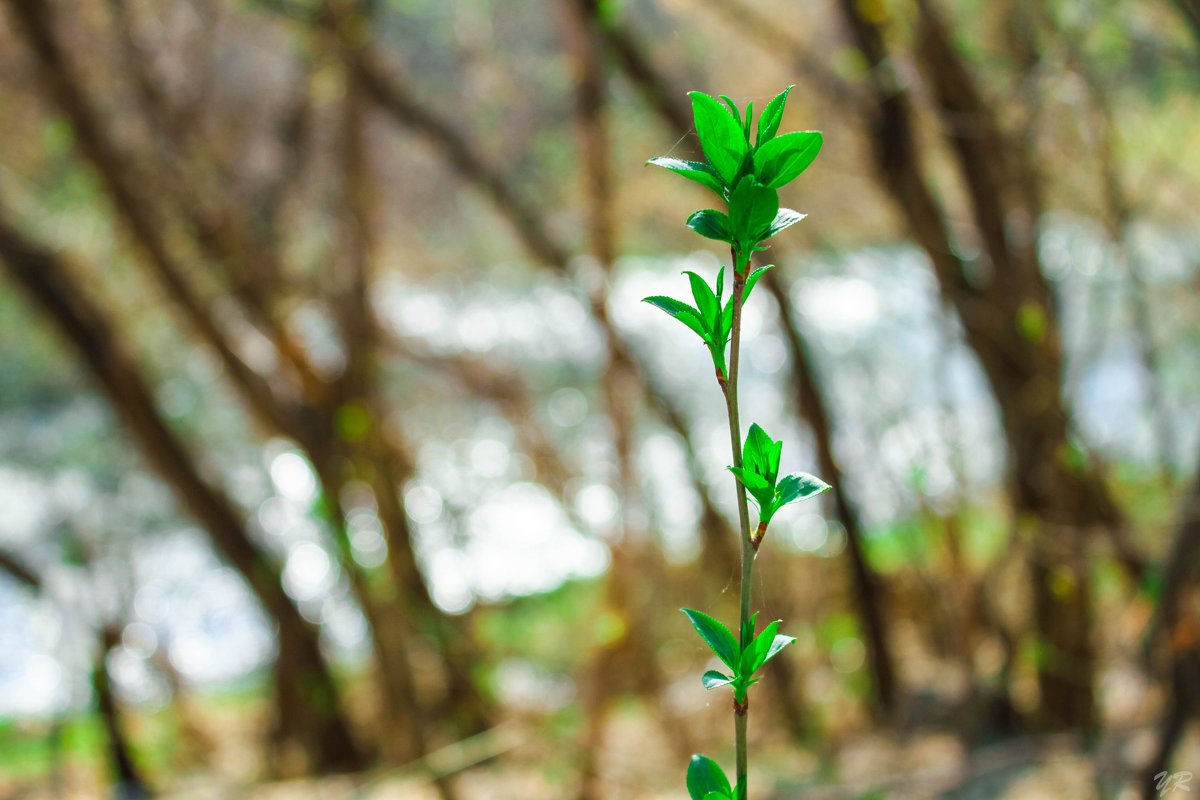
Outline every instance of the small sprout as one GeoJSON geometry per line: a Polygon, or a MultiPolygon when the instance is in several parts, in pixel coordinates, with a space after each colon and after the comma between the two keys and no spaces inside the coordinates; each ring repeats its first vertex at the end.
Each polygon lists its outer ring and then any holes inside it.
{"type": "Polygon", "coordinates": [[[790,474],[778,480],[778,470],[782,444],[771,439],[759,425],[753,424],[745,442],[741,467],[727,467],[739,480],[759,509],[759,526],[750,543],[757,549],[769,523],[776,512],[785,505],[823,493],[832,487],[816,477],[805,473],[790,474]]]}

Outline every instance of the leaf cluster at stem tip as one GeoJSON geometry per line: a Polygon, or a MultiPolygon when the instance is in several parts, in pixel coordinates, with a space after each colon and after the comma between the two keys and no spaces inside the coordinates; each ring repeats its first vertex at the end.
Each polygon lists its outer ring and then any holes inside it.
{"type": "MultiPolygon", "coordinates": [[[[718,379],[725,380],[728,376],[725,360],[725,352],[730,340],[733,316],[733,297],[725,304],[723,299],[725,268],[721,267],[717,277],[715,291],[696,273],[689,271],[683,273],[688,276],[696,306],[663,295],[647,297],[644,301],[664,311],[679,320],[700,336],[710,351],[718,379]]],[[[747,278],[742,297],[743,305],[758,280],[771,266],[765,266],[756,270],[747,278]]]]}
{"type": "Polygon", "coordinates": [[[762,666],[785,647],[795,641],[794,637],[777,634],[780,620],[772,621],[758,636],[754,635],[757,612],[746,621],[740,641],[718,620],[702,612],[687,608],[681,609],[688,617],[694,628],[732,674],[726,674],[717,670],[709,670],[702,677],[702,684],[709,690],[727,685],[733,688],[735,700],[739,705],[745,705],[747,688],[760,680],[753,676],[762,666]]]}
{"type": "MultiPolygon", "coordinates": [[[[753,424],[745,441],[743,451],[742,467],[728,467],[742,484],[759,509],[759,526],[755,536],[760,540],[773,516],[778,510],[787,504],[815,496],[829,490],[830,486],[820,479],[806,473],[794,473],[779,479],[778,473],[783,441],[774,441],[758,424],[753,424]]],[[[758,541],[752,539],[752,543],[757,547],[758,541]]]]}
{"type": "Polygon", "coordinates": [[[647,163],[664,167],[710,189],[726,202],[727,212],[716,209],[703,209],[692,214],[687,221],[688,226],[703,236],[730,244],[735,254],[735,270],[740,275],[745,273],[752,253],[765,241],[806,216],[791,209],[780,208],[777,190],[799,176],[815,159],[823,143],[823,135],[816,130],[777,134],[787,97],[793,87],[788,87],[768,103],[759,118],[756,133],[752,138],[753,102],[747,105],[744,117],[735,103],[726,96],[721,97],[725,104],[709,95],[696,91],[690,93],[696,130],[706,161],[700,162],[664,157],[652,158],[647,163]]]}

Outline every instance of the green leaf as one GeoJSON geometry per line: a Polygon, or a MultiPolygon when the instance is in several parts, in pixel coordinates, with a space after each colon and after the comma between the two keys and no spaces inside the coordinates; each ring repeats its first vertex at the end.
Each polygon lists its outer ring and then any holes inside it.
{"type": "Polygon", "coordinates": [[[774,443],[772,448],[767,451],[767,473],[763,476],[774,486],[777,480],[782,448],[782,440],[774,443]]]}
{"type": "Polygon", "coordinates": [[[694,181],[712,190],[724,198],[724,187],[719,175],[712,166],[704,162],[685,161],[667,157],[657,157],[647,160],[647,164],[663,167],[694,181]]]}
{"type": "Polygon", "coordinates": [[[729,470],[735,474],[749,493],[751,498],[759,508],[761,513],[768,519],[774,502],[774,487],[767,483],[764,478],[752,471],[745,468],[728,467],[729,470]]]}
{"type": "Polygon", "coordinates": [[[706,343],[710,343],[710,334],[703,322],[697,309],[673,298],[662,296],[650,296],[642,300],[660,309],[682,322],[699,335],[706,343]]]}
{"type": "Polygon", "coordinates": [[[748,176],[739,181],[730,193],[729,202],[729,226],[737,243],[743,252],[749,250],[759,242],[757,235],[768,227],[777,215],[779,207],[778,193],[772,189],[748,176]]]}
{"type": "Polygon", "coordinates": [[[771,640],[769,645],[766,649],[764,654],[759,661],[759,666],[764,664],[776,655],[787,646],[796,641],[795,637],[784,635],[775,635],[771,640]]]}
{"type": "Polygon", "coordinates": [[[689,279],[693,296],[696,302],[696,306],[707,329],[711,331],[716,329],[720,312],[720,305],[711,287],[696,272],[684,271],[689,279]]]}
{"type": "Polygon", "coordinates": [[[752,643],[743,650],[739,661],[738,676],[741,680],[738,683],[744,683],[754,672],[757,667],[756,662],[756,651],[752,643]]]}
{"type": "Polygon", "coordinates": [[[702,92],[694,91],[688,94],[692,99],[693,113],[698,137],[706,158],[727,185],[731,186],[749,149],[739,122],[716,99],[702,92]]]}
{"type": "Polygon", "coordinates": [[[732,800],[732,794],[728,794],[720,791],[711,791],[704,795],[703,800],[732,800]]]}
{"type": "Polygon", "coordinates": [[[719,98],[728,106],[738,125],[740,128],[743,124],[741,113],[738,107],[731,98],[726,95],[719,95],[719,98]]]}
{"type": "Polygon", "coordinates": [[[722,212],[714,209],[705,209],[693,213],[687,220],[687,226],[706,238],[732,243],[733,237],[731,230],[729,217],[722,212]]]}
{"type": "Polygon", "coordinates": [[[714,333],[715,337],[727,343],[731,333],[732,327],[733,297],[724,307],[720,316],[718,328],[714,333]]]}
{"type": "Polygon", "coordinates": [[[768,265],[760,268],[751,273],[747,279],[743,293],[743,306],[749,296],[758,280],[763,274],[775,265],[768,265]]]}
{"type": "Polygon", "coordinates": [[[758,669],[765,662],[766,652],[775,636],[781,621],[775,620],[768,624],[764,629],[753,641],[751,646],[745,649],[753,651],[753,663],[751,668],[747,675],[758,669]]]}
{"type": "Polygon", "coordinates": [[[747,106],[745,119],[744,122],[744,137],[748,143],[750,140],[750,133],[753,116],[753,101],[749,101],[747,106]]]}
{"type": "Polygon", "coordinates": [[[686,608],[681,610],[685,613],[700,636],[719,658],[731,669],[736,670],[739,648],[731,633],[721,622],[710,616],[701,612],[686,608]]]}
{"type": "Polygon", "coordinates": [[[764,109],[759,119],[755,147],[761,147],[763,143],[773,138],[778,130],[781,121],[785,103],[788,95],[795,86],[789,86],[772,100],[764,109]]]}
{"type": "Polygon", "coordinates": [[[823,140],[822,133],[815,131],[804,131],[784,134],[765,142],[753,154],[756,178],[772,189],[777,189],[791,181],[805,170],[819,153],[823,140]]]}
{"type": "Polygon", "coordinates": [[[807,215],[788,208],[780,208],[777,213],[774,219],[767,228],[760,232],[757,237],[759,242],[764,241],[770,238],[794,224],[804,219],[807,215]]]}
{"type": "Polygon", "coordinates": [[[752,642],[754,639],[754,632],[757,618],[760,612],[754,612],[745,622],[742,627],[741,638],[741,642],[752,642]]]}
{"type": "Polygon", "coordinates": [[[746,439],[743,452],[743,465],[763,478],[774,489],[775,481],[770,469],[771,457],[775,448],[775,443],[758,424],[752,424],[746,439]]]}
{"type": "Polygon", "coordinates": [[[742,484],[750,493],[756,497],[764,495],[772,499],[773,487],[761,476],[758,473],[744,467],[740,468],[731,466],[727,468],[740,480],[742,484]]]}
{"type": "Polygon", "coordinates": [[[702,683],[706,689],[711,690],[728,684],[733,682],[733,678],[715,670],[710,670],[705,672],[702,678],[702,683]]]}
{"type": "Polygon", "coordinates": [[[804,473],[789,474],[778,482],[774,504],[778,508],[793,502],[823,493],[832,487],[817,477],[804,473]]]}
{"type": "Polygon", "coordinates": [[[723,293],[723,286],[725,270],[723,265],[719,270],[716,282],[716,296],[719,303],[721,301],[723,293]]]}
{"type": "Polygon", "coordinates": [[[731,794],[731,786],[726,776],[716,762],[702,755],[696,754],[691,757],[687,772],[687,787],[692,800],[711,800],[706,796],[715,792],[727,796],[731,794]]]}

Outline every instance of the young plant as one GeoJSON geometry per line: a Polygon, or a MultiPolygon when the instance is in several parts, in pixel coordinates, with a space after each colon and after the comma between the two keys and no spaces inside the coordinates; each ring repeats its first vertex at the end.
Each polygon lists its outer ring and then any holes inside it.
{"type": "Polygon", "coordinates": [[[690,215],[686,224],[702,236],[730,244],[733,271],[730,300],[724,302],[725,266],[718,271],[714,289],[697,273],[687,272],[694,305],[669,297],[653,296],[644,300],[676,318],[700,337],[712,357],[716,378],[725,398],[730,432],[741,542],[740,615],[737,637],[721,622],[697,610],[682,609],[696,630],[727,670],[708,670],[701,679],[706,689],[732,688],[735,726],[736,775],[733,785],[716,762],[702,755],[692,755],[685,782],[692,800],[747,800],[747,693],[759,669],[795,639],[778,633],[778,619],[756,634],[757,613],[750,614],[752,566],[772,518],[784,505],[820,494],[831,487],[807,473],[778,476],[782,442],[776,442],[758,425],[753,423],[743,444],[738,413],[738,372],[742,307],[758,279],[770,266],[749,271],[752,253],[764,249],[763,242],[804,218],[804,214],[779,206],[778,190],[801,174],[813,162],[822,144],[821,132],[807,131],[777,134],[790,86],[765,106],[752,138],[753,102],[743,112],[725,95],[719,100],[701,92],[690,92],[697,134],[706,160],[700,162],[661,157],[646,162],[666,168],[708,188],[719,197],[727,210],[703,209],[690,215]],[[757,525],[752,531],[747,500],[758,506],[757,525]]]}

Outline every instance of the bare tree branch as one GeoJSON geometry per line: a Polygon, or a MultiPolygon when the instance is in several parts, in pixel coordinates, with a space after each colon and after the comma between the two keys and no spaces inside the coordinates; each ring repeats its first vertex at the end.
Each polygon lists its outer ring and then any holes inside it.
{"type": "Polygon", "coordinates": [[[336,700],[338,693],[321,655],[316,633],[282,589],[279,569],[254,543],[244,521],[227,495],[201,477],[194,459],[178,435],[165,423],[143,378],[103,312],[76,290],[57,256],[29,241],[0,217],[0,259],[10,275],[48,315],[104,391],[132,439],[194,517],[202,523],[219,552],[239,573],[278,625],[281,659],[287,658],[286,674],[295,678],[277,683],[280,718],[293,720],[278,733],[297,740],[316,768],[341,769],[361,766],[361,759],[336,700]],[[314,690],[319,690],[322,700],[314,703],[314,690]]]}

